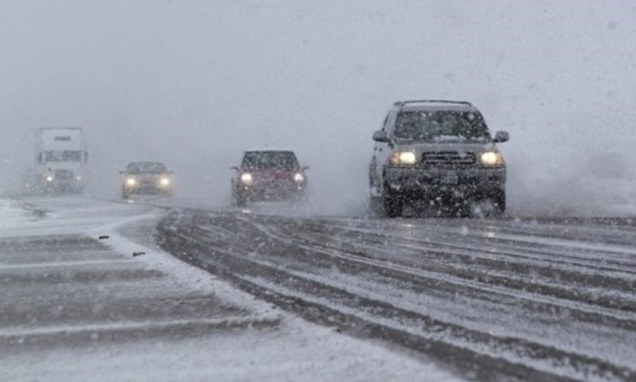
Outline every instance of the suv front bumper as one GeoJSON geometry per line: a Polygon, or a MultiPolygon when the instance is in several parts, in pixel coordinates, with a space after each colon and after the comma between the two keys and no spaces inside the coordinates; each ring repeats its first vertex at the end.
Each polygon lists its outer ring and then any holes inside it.
{"type": "Polygon", "coordinates": [[[464,169],[430,168],[425,169],[421,168],[388,167],[385,171],[384,177],[385,191],[417,198],[427,198],[445,195],[463,198],[473,196],[497,196],[505,192],[506,172],[505,167],[495,168],[472,168],[464,169]]]}

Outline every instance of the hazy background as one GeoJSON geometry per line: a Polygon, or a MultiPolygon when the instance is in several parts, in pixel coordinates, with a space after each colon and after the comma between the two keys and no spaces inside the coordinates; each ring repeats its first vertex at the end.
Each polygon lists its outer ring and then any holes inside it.
{"type": "Polygon", "coordinates": [[[355,213],[367,203],[367,165],[372,151],[371,135],[393,101],[402,99],[441,98],[469,100],[482,110],[492,130],[506,129],[513,140],[500,146],[508,162],[510,209],[516,213],[606,214],[619,206],[634,206],[636,195],[636,3],[632,1],[323,1],[169,1],[149,0],[69,1],[1,0],[0,5],[0,193],[17,189],[21,175],[32,162],[32,129],[43,126],[84,126],[91,159],[90,193],[115,198],[120,183],[118,172],[131,160],[162,160],[176,172],[179,197],[211,204],[229,204],[230,166],[237,163],[242,149],[267,146],[295,148],[302,164],[311,165],[312,207],[323,213],[355,213]]]}

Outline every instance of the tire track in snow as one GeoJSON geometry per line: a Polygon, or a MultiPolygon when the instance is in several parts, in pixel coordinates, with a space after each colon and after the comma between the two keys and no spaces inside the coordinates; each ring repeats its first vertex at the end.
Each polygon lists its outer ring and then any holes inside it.
{"type": "MultiPolygon", "coordinates": [[[[299,300],[314,307],[318,305],[327,310],[342,310],[343,305],[350,304],[345,315],[350,315],[360,309],[373,312],[388,302],[368,295],[363,297],[362,292],[350,293],[351,285],[311,277],[311,273],[335,266],[351,275],[363,275],[375,272],[392,279],[419,283],[421,287],[435,289],[462,286],[466,294],[480,295],[469,289],[482,288],[481,295],[498,294],[511,296],[512,291],[498,286],[489,286],[445,275],[436,278],[434,272],[429,272],[367,258],[358,253],[349,253],[323,245],[329,241],[322,240],[322,247],[313,243],[307,245],[307,238],[288,237],[288,232],[280,231],[275,219],[269,220],[265,217],[237,219],[230,214],[217,214],[203,216],[195,215],[180,221],[176,225],[166,224],[162,227],[163,240],[172,241],[162,243],[169,249],[179,249],[182,253],[177,255],[189,261],[211,268],[240,283],[249,283],[262,297],[272,293],[278,297],[272,299],[279,302],[286,299],[299,300]],[[214,229],[201,228],[209,225],[221,225],[226,230],[236,232],[236,236],[214,235],[214,229]],[[274,225],[276,229],[255,221],[262,219],[274,225]],[[331,296],[325,301],[316,301],[317,297],[331,296]],[[193,253],[184,253],[183,248],[189,248],[193,253]]],[[[449,344],[455,338],[472,345],[470,352],[492,359],[485,364],[501,362],[498,372],[504,372],[519,362],[529,363],[527,373],[536,370],[561,377],[577,375],[580,379],[609,379],[620,380],[634,377],[634,370],[617,365],[607,360],[566,351],[522,338],[499,336],[436,320],[434,325],[460,331],[460,335],[439,340],[447,346],[460,347],[457,343],[449,344]],[[514,342],[517,350],[512,352],[521,356],[513,362],[501,354],[492,356],[499,349],[510,349],[509,342],[514,342]],[[470,340],[474,335],[483,341],[470,340]]],[[[433,320],[428,316],[390,304],[383,312],[361,319],[374,325],[386,326],[376,321],[399,322],[410,314],[415,314],[422,320],[433,320]]],[[[606,309],[590,309],[591,311],[580,310],[579,315],[603,316],[604,320],[612,319],[625,322],[633,331],[634,320],[624,320],[611,316],[606,309]]],[[[537,298],[532,303],[537,311],[541,312],[541,304],[551,304],[576,311],[577,307],[571,307],[557,299],[537,298]]],[[[431,338],[420,338],[419,342],[432,342],[431,338]]],[[[302,314],[308,314],[305,310],[300,309],[302,314]]],[[[444,293],[451,293],[452,288],[444,293]]]]}

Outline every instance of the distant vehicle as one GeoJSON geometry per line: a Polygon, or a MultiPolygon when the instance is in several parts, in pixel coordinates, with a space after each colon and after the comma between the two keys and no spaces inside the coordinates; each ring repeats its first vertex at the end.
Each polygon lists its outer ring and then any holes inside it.
{"type": "Polygon", "coordinates": [[[127,165],[126,170],[119,172],[124,176],[122,184],[121,193],[123,199],[129,198],[133,194],[155,194],[171,196],[173,192],[172,170],[170,172],[163,163],[159,162],[139,161],[141,162],[132,162],[127,165]]]}
{"type": "Polygon", "coordinates": [[[82,127],[47,127],[35,129],[35,166],[25,174],[24,185],[26,193],[80,193],[84,190],[86,170],[86,164],[88,160],[88,154],[84,140],[82,127]]]}
{"type": "Polygon", "coordinates": [[[509,141],[509,134],[500,130],[492,138],[480,111],[468,102],[454,101],[425,100],[396,102],[386,116],[382,128],[372,135],[375,143],[369,169],[370,196],[372,206],[380,204],[388,217],[401,216],[404,205],[423,199],[430,204],[447,205],[455,208],[462,214],[467,213],[470,202],[489,200],[494,207],[494,213],[502,214],[506,207],[506,164],[495,143],[509,141]]]}
{"type": "Polygon", "coordinates": [[[253,150],[244,152],[240,167],[231,167],[237,172],[232,181],[232,191],[233,205],[244,206],[247,201],[302,201],[307,187],[307,177],[305,173],[308,167],[301,167],[293,151],[287,150],[253,150]]]}

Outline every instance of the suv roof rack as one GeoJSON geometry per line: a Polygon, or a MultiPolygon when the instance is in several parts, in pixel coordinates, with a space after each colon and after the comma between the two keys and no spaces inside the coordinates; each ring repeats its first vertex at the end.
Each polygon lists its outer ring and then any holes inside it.
{"type": "Polygon", "coordinates": [[[471,106],[473,105],[469,102],[465,101],[442,100],[441,100],[408,100],[404,101],[400,101],[394,102],[393,106],[397,107],[407,105],[405,104],[422,103],[434,103],[455,104],[460,104],[464,105],[471,106]]]}

